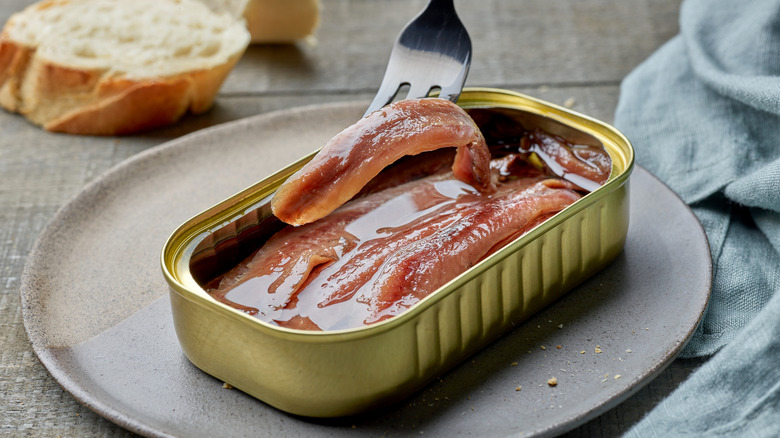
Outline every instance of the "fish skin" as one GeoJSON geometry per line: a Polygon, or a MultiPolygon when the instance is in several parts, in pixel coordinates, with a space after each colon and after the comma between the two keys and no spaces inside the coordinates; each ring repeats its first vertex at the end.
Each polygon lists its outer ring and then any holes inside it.
{"type": "Polygon", "coordinates": [[[372,287],[372,295],[365,298],[369,305],[370,316],[363,322],[370,324],[394,315],[383,315],[384,310],[397,303],[405,303],[403,307],[412,305],[477,263],[493,251],[494,246],[510,238],[523,234],[539,223],[538,217],[550,217],[582,197],[568,185],[553,179],[546,179],[513,192],[512,184],[508,184],[496,195],[478,198],[460,208],[460,219],[452,225],[408,245],[391,255],[385,262],[372,287]]]}
{"type": "Polygon", "coordinates": [[[402,100],[387,106],[365,117],[332,138],[314,158],[285,182],[277,191],[272,200],[273,214],[286,223],[297,226],[314,221],[325,216],[353,197],[374,177],[386,167],[406,155],[412,155],[447,147],[456,147],[457,151],[452,168],[455,177],[484,193],[489,193],[495,190],[490,171],[490,152],[483,136],[476,124],[465,111],[450,101],[436,98],[402,100]]]}

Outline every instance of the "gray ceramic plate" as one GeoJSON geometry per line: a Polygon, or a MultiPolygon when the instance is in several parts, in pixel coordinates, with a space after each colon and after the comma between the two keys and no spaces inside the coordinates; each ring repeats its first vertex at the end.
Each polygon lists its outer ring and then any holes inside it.
{"type": "Polygon", "coordinates": [[[148,436],[297,436],[378,435],[501,436],[563,433],[618,404],[662,371],[678,353],[698,323],[709,296],[711,268],[706,236],[690,210],[666,187],[639,167],[631,180],[631,224],[625,250],[613,264],[586,283],[410,399],[393,408],[362,417],[325,421],[311,420],[287,415],[219,382],[192,366],[180,351],[172,323],[166,285],[159,268],[160,249],[168,236],[183,221],[319,146],[361,115],[363,105],[341,105],[302,108],[264,115],[198,132],[141,154],[117,166],[91,184],[59,212],[43,232],[29,258],[21,288],[24,322],[35,352],[54,378],[79,401],[123,427],[148,436]],[[558,386],[547,386],[550,377],[557,377],[558,386]]]}

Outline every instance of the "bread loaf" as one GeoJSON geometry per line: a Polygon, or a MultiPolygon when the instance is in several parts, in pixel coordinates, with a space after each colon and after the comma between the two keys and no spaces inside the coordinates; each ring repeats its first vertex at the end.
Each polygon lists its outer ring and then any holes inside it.
{"type": "Polygon", "coordinates": [[[201,3],[191,0],[46,0],[33,5],[10,17],[0,35],[0,105],[7,110],[20,113],[47,130],[77,134],[100,135],[128,134],[175,122],[188,111],[199,114],[210,107],[222,83],[249,43],[250,35],[242,23],[225,14],[217,14],[201,3]]]}
{"type": "Polygon", "coordinates": [[[227,13],[239,19],[243,18],[251,35],[252,43],[288,43],[307,38],[312,36],[319,22],[320,5],[319,0],[199,0],[206,4],[214,11],[227,13]]]}

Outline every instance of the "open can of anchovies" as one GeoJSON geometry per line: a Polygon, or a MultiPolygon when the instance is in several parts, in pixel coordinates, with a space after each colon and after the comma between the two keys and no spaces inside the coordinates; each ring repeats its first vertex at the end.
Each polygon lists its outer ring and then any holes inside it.
{"type": "Polygon", "coordinates": [[[405,398],[567,292],[611,262],[622,251],[629,225],[628,179],[634,164],[634,152],[629,142],[615,127],[538,99],[505,90],[474,88],[463,91],[457,104],[474,115],[478,124],[494,115],[511,120],[524,130],[541,130],[575,144],[604,148],[611,160],[611,173],[604,183],[558,213],[491,254],[397,316],[360,327],[320,331],[301,330],[277,326],[215,300],[207,291],[211,281],[251,254],[284,225],[273,217],[268,201],[278,187],[314,156],[307,156],[182,224],[169,238],[161,253],[162,270],[168,283],[176,332],[185,356],[201,370],[281,410],[298,415],[317,417],[345,416],[376,409],[405,398]]]}

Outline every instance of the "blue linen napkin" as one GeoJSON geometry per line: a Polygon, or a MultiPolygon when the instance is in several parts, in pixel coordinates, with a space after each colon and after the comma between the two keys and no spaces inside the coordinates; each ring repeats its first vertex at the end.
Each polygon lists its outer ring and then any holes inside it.
{"type": "Polygon", "coordinates": [[[780,294],[774,293],[780,286],[780,0],[685,0],[680,11],[680,34],[657,51],[624,80],[614,123],[635,145],[637,162],[662,179],[689,204],[705,228],[712,252],[714,275],[711,299],[703,319],[681,357],[703,357],[715,355],[628,433],[633,436],[672,436],[686,434],[714,436],[780,436],[780,294]]]}

